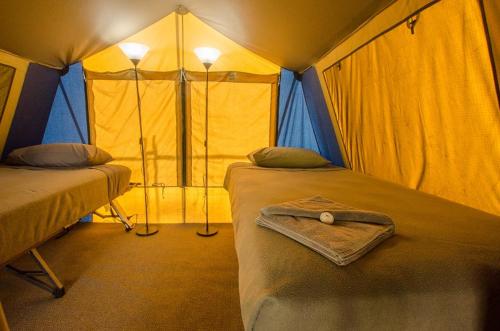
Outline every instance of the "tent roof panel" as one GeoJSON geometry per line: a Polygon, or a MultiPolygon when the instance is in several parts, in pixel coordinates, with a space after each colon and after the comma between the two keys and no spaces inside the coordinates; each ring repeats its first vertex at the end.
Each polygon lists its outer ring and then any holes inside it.
{"type": "Polygon", "coordinates": [[[61,67],[85,58],[134,34],[171,13],[180,3],[209,25],[234,41],[265,58],[283,67],[299,71],[314,63],[324,53],[337,44],[369,18],[384,8],[395,0],[317,0],[313,2],[300,0],[255,0],[251,1],[237,0],[182,0],[178,1],[168,0],[85,0],[70,1],[60,0],[15,0],[0,3],[0,48],[36,61],[56,67],[61,67]]]}
{"type": "MultiPolygon", "coordinates": [[[[181,16],[173,13],[123,41],[128,42],[140,42],[149,46],[150,50],[138,65],[142,70],[157,71],[170,71],[177,70],[183,67],[187,70],[196,71],[205,71],[204,67],[194,53],[194,48],[202,46],[210,46],[219,49],[222,54],[210,70],[217,71],[238,71],[259,74],[274,74],[279,73],[281,67],[257,55],[214,30],[191,13],[181,16]],[[184,39],[181,32],[177,33],[176,25],[179,25],[180,32],[184,27],[184,39]],[[180,53],[177,52],[177,43],[179,43],[180,53]],[[181,52],[184,46],[184,53],[181,52]]],[[[85,69],[98,72],[114,72],[129,69],[132,65],[119,48],[117,44],[85,59],[84,64],[85,69]]]]}

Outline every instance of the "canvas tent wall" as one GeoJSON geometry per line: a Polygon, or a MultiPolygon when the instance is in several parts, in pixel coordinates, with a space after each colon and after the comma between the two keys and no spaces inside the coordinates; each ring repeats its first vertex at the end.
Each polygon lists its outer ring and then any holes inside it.
{"type": "MultiPolygon", "coordinates": [[[[472,0],[454,1],[443,0],[439,1],[402,1],[396,3],[358,31],[316,65],[316,69],[322,76],[323,90],[330,99],[330,112],[337,129],[337,134],[344,147],[346,161],[355,170],[413,188],[495,214],[500,214],[500,116],[497,79],[495,69],[495,54],[491,50],[492,35],[487,34],[497,23],[487,19],[484,8],[492,8],[492,2],[472,0]],[[417,14],[417,21],[412,34],[406,19],[417,14]]],[[[499,17],[498,11],[485,11],[491,16],[499,17]]]]}

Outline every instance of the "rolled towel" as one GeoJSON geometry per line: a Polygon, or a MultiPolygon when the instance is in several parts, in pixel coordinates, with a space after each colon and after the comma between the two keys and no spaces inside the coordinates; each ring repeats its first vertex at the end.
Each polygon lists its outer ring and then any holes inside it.
{"type": "Polygon", "coordinates": [[[331,213],[327,212],[322,212],[320,215],[320,220],[322,223],[329,224],[334,224],[334,217],[331,213]]]}

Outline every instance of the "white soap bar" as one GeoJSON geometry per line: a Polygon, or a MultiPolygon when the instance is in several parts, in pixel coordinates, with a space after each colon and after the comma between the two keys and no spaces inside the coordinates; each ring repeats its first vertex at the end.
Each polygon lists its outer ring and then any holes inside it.
{"type": "Polygon", "coordinates": [[[333,224],[334,222],[334,216],[330,213],[328,212],[324,212],[320,214],[320,220],[322,223],[329,224],[333,224]]]}

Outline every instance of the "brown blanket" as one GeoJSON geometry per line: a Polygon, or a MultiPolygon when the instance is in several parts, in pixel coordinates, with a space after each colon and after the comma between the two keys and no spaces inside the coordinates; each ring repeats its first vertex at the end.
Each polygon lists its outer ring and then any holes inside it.
{"type": "Polygon", "coordinates": [[[72,224],[85,215],[108,203],[126,190],[131,172],[128,168],[117,165],[106,165],[93,169],[89,168],[71,169],[49,169],[26,167],[14,167],[0,166],[0,266],[29,248],[42,242],[65,226],[72,224]]]}
{"type": "Polygon", "coordinates": [[[227,180],[231,203],[235,235],[235,243],[239,264],[239,282],[242,316],[246,330],[469,330],[500,329],[500,217],[367,176],[338,168],[327,171],[301,170],[290,171],[258,168],[241,164],[231,168],[227,180]],[[328,199],[349,205],[390,215],[396,226],[397,234],[357,261],[344,267],[338,267],[315,252],[274,231],[259,226],[254,222],[262,207],[313,195],[320,195],[328,199]]]}
{"type": "Polygon", "coordinates": [[[128,174],[129,170],[124,172],[123,167],[115,165],[104,164],[88,168],[97,170],[101,172],[106,176],[107,182],[107,188],[109,203],[117,197],[125,193],[129,188],[130,173],[128,174]]]}

